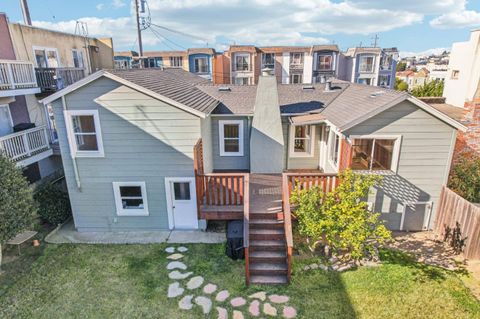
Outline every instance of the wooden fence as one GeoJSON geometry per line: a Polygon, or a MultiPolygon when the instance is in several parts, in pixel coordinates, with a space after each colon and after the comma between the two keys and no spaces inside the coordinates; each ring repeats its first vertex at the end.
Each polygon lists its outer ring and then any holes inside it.
{"type": "Polygon", "coordinates": [[[443,237],[446,225],[452,228],[456,226],[456,221],[460,224],[462,236],[467,238],[464,250],[464,256],[469,259],[480,259],[480,207],[473,204],[463,198],[451,190],[443,186],[437,208],[435,225],[434,229],[435,233],[443,237]]]}

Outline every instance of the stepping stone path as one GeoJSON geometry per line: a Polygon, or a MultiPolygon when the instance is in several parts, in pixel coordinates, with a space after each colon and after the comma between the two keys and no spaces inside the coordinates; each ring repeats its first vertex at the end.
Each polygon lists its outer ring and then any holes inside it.
{"type": "Polygon", "coordinates": [[[251,315],[257,317],[260,315],[260,302],[258,300],[254,300],[250,305],[248,310],[251,315]]]}
{"type": "Polygon", "coordinates": [[[171,270],[176,269],[186,270],[187,268],[187,267],[184,263],[177,261],[172,261],[174,262],[170,262],[167,266],[167,270],[171,270]]]}
{"type": "MultiPolygon", "coordinates": [[[[188,311],[192,310],[195,304],[201,307],[202,311],[205,315],[209,314],[215,304],[218,319],[228,319],[229,315],[226,304],[230,294],[228,290],[222,290],[217,293],[213,302],[213,296],[209,297],[205,296],[214,294],[219,287],[213,283],[207,283],[201,291],[206,295],[184,294],[186,290],[194,290],[200,288],[204,283],[204,277],[197,275],[189,279],[186,285],[186,289],[182,287],[178,281],[174,281],[169,285],[167,294],[168,298],[176,298],[182,296],[178,302],[178,308],[182,310],[188,311]]],[[[297,313],[296,309],[288,304],[289,300],[288,296],[274,294],[269,296],[265,291],[260,291],[248,296],[250,300],[247,311],[247,300],[243,297],[239,296],[230,300],[230,306],[240,309],[232,311],[232,319],[244,319],[244,312],[252,317],[258,317],[262,315],[270,317],[275,317],[283,315],[283,318],[292,319],[297,317],[297,313]],[[277,309],[276,307],[283,307],[277,309]]],[[[168,254],[167,259],[172,260],[166,265],[167,270],[171,271],[168,276],[173,280],[181,280],[186,279],[195,274],[192,272],[180,272],[188,269],[187,265],[180,261],[184,256],[182,253],[188,252],[188,248],[183,246],[177,247],[170,246],[165,249],[168,254]]],[[[307,267],[315,269],[315,266],[310,265],[307,267]]]]}
{"type": "Polygon", "coordinates": [[[193,295],[185,295],[179,302],[179,308],[183,310],[188,310],[192,309],[193,305],[192,303],[193,295]]]}
{"type": "Polygon", "coordinates": [[[199,288],[203,283],[204,281],[203,277],[200,276],[196,276],[196,277],[191,278],[187,284],[187,289],[191,290],[199,288]]]}
{"type": "Polygon", "coordinates": [[[183,294],[184,290],[184,288],[181,288],[179,282],[175,282],[171,284],[170,283],[168,290],[168,298],[174,298],[179,296],[183,294]]]}
{"type": "Polygon", "coordinates": [[[232,299],[230,302],[233,307],[238,307],[242,306],[246,304],[246,300],[244,298],[240,297],[235,297],[237,298],[232,299]]]}
{"type": "Polygon", "coordinates": [[[275,308],[269,303],[265,303],[263,306],[263,310],[264,314],[271,316],[277,316],[277,312],[276,308],[275,308]]]}
{"type": "Polygon", "coordinates": [[[218,302],[222,302],[226,300],[230,295],[228,291],[226,290],[222,290],[224,291],[220,291],[217,295],[215,300],[218,302]]]}
{"type": "Polygon", "coordinates": [[[266,299],[266,292],[259,292],[255,293],[249,296],[249,298],[254,299],[258,299],[262,301],[265,301],[266,299]]]}
{"type": "Polygon", "coordinates": [[[216,307],[218,314],[218,319],[228,319],[228,313],[226,309],[221,307],[216,307]]]}
{"type": "Polygon", "coordinates": [[[210,313],[212,306],[212,302],[208,297],[202,296],[197,296],[194,301],[197,305],[201,306],[204,314],[206,314],[210,313]]]}
{"type": "Polygon", "coordinates": [[[172,279],[176,280],[180,279],[184,279],[188,277],[194,273],[192,272],[182,273],[176,270],[173,271],[169,273],[169,278],[172,279]]]}
{"type": "Polygon", "coordinates": [[[177,253],[167,256],[167,259],[173,260],[177,260],[183,258],[184,256],[182,254],[177,253]]]}
{"type": "Polygon", "coordinates": [[[289,298],[288,296],[272,295],[268,297],[271,302],[279,304],[280,303],[284,303],[288,302],[289,298]]]}
{"type": "Polygon", "coordinates": [[[169,253],[173,253],[175,251],[175,247],[167,247],[165,250],[165,252],[169,253]]]}
{"type": "Polygon", "coordinates": [[[203,290],[205,294],[210,294],[214,293],[217,289],[217,285],[215,285],[210,283],[206,285],[203,290]]]}

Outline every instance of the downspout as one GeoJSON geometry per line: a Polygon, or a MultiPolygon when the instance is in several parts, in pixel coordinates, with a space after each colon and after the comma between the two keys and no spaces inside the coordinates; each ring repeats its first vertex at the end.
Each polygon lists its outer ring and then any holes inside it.
{"type": "MultiPolygon", "coordinates": [[[[72,146],[69,139],[69,142],[70,152],[74,173],[78,191],[81,191],[81,183],[79,174],[78,169],[76,158],[72,149],[72,146]]],[[[62,101],[62,105],[64,114],[65,126],[68,131],[67,125],[68,117],[66,113],[67,111],[67,106],[65,96],[61,96],[62,101]]],[[[67,136],[69,135],[67,132],[67,136]]]]}

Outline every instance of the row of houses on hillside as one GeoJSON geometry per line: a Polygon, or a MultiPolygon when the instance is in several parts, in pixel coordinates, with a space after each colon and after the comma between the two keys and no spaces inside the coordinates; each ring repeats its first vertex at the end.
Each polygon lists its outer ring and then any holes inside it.
{"type": "Polygon", "coordinates": [[[387,49],[375,48],[353,48],[341,53],[337,45],[289,46],[258,47],[249,45],[232,45],[224,52],[218,52],[210,48],[203,48],[189,49],[185,51],[157,51],[145,52],[141,57],[135,52],[116,52],[115,57],[115,65],[117,69],[174,67],[183,69],[219,84],[253,85],[258,83],[258,78],[262,71],[268,69],[276,78],[278,83],[285,84],[307,84],[324,82],[327,78],[335,78],[355,83],[393,88],[398,50],[394,48],[387,49]]]}
{"type": "Polygon", "coordinates": [[[100,39],[44,29],[17,23],[10,23],[5,14],[0,13],[0,151],[13,160],[23,171],[28,180],[33,183],[50,176],[61,175],[62,167],[58,145],[58,136],[52,109],[41,104],[37,101],[74,83],[99,70],[113,67],[113,44],[111,38],[100,39]]]}

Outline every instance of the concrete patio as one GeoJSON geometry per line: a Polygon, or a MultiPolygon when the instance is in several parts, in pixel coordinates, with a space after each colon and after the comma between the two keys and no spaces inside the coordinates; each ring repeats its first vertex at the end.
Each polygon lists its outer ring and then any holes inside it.
{"type": "Polygon", "coordinates": [[[126,231],[104,232],[78,232],[74,226],[73,219],[60,226],[49,234],[45,239],[46,242],[54,244],[76,243],[81,244],[141,244],[164,243],[221,243],[226,241],[226,235],[222,232],[207,232],[198,230],[194,231],[171,230],[159,231],[126,231]]]}

